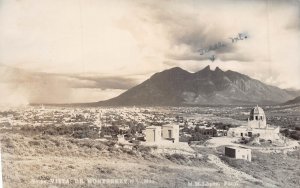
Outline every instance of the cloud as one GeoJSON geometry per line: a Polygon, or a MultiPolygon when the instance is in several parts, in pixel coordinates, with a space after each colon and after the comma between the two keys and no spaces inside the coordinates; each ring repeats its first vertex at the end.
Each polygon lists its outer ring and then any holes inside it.
{"type": "Polygon", "coordinates": [[[0,80],[1,80],[1,84],[6,86],[2,88],[2,98],[3,100],[11,98],[11,96],[15,96],[16,101],[20,101],[23,103],[53,103],[67,101],[69,100],[70,92],[71,91],[66,82],[62,82],[62,80],[60,77],[50,76],[46,74],[41,74],[28,71],[25,71],[21,69],[4,66],[0,66],[0,71],[4,73],[0,80]]]}
{"type": "Polygon", "coordinates": [[[66,75],[67,78],[71,78],[75,80],[70,80],[72,83],[73,88],[91,88],[110,89],[128,89],[136,85],[137,85],[137,81],[131,78],[117,77],[111,77],[91,76],[84,76],[76,75],[72,76],[66,75]]]}
{"type": "Polygon", "coordinates": [[[97,102],[97,101],[109,99],[113,97],[117,96],[126,91],[127,90],[117,89],[107,89],[91,88],[74,88],[71,90],[70,101],[73,103],[92,102],[97,102]],[[88,96],[90,97],[85,97],[88,96]],[[84,102],[83,100],[84,98],[84,102]]]}
{"type": "Polygon", "coordinates": [[[224,62],[229,61],[247,62],[253,62],[255,59],[253,57],[245,55],[246,54],[238,53],[233,54],[231,53],[227,53],[229,54],[225,54],[221,56],[219,56],[220,60],[224,62]]]}
{"type": "Polygon", "coordinates": [[[198,64],[198,70],[211,63],[207,58],[212,54],[216,54],[217,59],[213,64],[224,69],[229,69],[241,72],[270,84],[284,88],[291,87],[300,88],[300,78],[298,73],[300,57],[296,51],[300,49],[300,44],[298,31],[300,10],[299,1],[229,1],[187,1],[183,2],[179,1],[174,2],[166,1],[163,3],[157,3],[154,1],[140,3],[138,7],[139,11],[135,12],[140,18],[142,25],[146,23],[152,26],[158,34],[159,41],[162,37],[165,44],[162,44],[165,58],[163,64],[167,66],[179,66],[191,71],[197,70],[197,62],[202,64],[198,64]],[[202,56],[196,51],[201,47],[205,47],[213,45],[218,42],[224,42],[227,46],[202,56]],[[249,35],[248,39],[231,44],[228,37],[233,37],[242,31],[249,35]]]}
{"type": "Polygon", "coordinates": [[[15,98],[20,97],[20,101],[38,101],[61,102],[80,101],[74,94],[80,90],[80,97],[82,102],[90,101],[90,96],[88,92],[99,93],[99,99],[109,96],[113,97],[123,91],[145,80],[155,73],[171,67],[178,66],[193,72],[199,70],[208,65],[217,66],[225,70],[231,69],[283,88],[300,88],[299,59],[300,42],[299,37],[299,23],[300,18],[299,1],[294,0],[286,1],[266,1],[254,0],[248,1],[226,0],[210,0],[162,1],[156,0],[148,1],[114,0],[110,1],[92,0],[87,1],[53,0],[36,1],[32,0],[20,1],[2,0],[0,4],[0,63],[20,69],[2,71],[0,81],[3,88],[15,98]],[[206,48],[219,42],[225,43],[225,47],[219,48],[201,56],[198,50],[202,48],[206,48]],[[236,36],[239,32],[245,32],[249,34],[249,39],[233,43],[227,38],[236,36]],[[212,54],[216,54],[216,60],[212,63],[208,58],[212,54]]]}
{"type": "Polygon", "coordinates": [[[97,101],[103,99],[107,99],[109,94],[115,96],[121,92],[119,91],[124,91],[137,84],[135,80],[130,78],[116,77],[104,77],[92,75],[88,75],[62,74],[57,74],[37,72],[33,72],[7,66],[3,65],[0,65],[0,71],[2,76],[0,80],[2,95],[1,94],[2,101],[10,101],[14,100],[17,103],[23,104],[30,103],[60,103],[79,102],[84,93],[90,97],[80,102],[92,102],[91,100],[97,101]],[[99,93],[98,99],[95,95],[89,95],[92,94],[99,93]]]}
{"type": "MultiPolygon", "coordinates": [[[[209,54],[216,54],[220,55],[229,53],[233,54],[238,51],[237,45],[233,45],[228,37],[236,37],[239,33],[243,32],[248,28],[242,26],[235,28],[232,23],[230,24],[225,24],[222,20],[222,14],[226,15],[230,10],[232,13],[234,7],[229,7],[225,5],[225,10],[216,11],[219,5],[213,4],[209,4],[208,1],[195,2],[189,1],[185,3],[178,1],[175,3],[167,1],[163,3],[157,3],[155,0],[150,2],[138,2],[137,11],[135,11],[137,16],[140,20],[139,25],[143,25],[148,24],[152,26],[153,30],[167,42],[167,46],[165,48],[165,57],[174,60],[191,60],[204,61],[208,59],[209,54]],[[199,55],[199,49],[206,49],[219,43],[225,44],[224,46],[210,51],[210,53],[204,56],[199,55]]],[[[139,35],[135,27],[127,27],[128,30],[134,33],[133,35],[138,38],[139,42],[144,36],[139,35]]],[[[232,21],[236,22],[236,21],[234,16],[239,14],[242,11],[238,11],[232,15],[232,21]]],[[[239,59],[245,60],[250,58],[236,58],[239,59]]]]}

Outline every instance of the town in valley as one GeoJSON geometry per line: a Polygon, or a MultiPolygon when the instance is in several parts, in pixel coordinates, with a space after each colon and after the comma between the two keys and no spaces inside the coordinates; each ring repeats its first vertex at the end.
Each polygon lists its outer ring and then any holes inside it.
{"type": "Polygon", "coordinates": [[[260,187],[267,186],[279,187],[286,185],[292,187],[299,184],[298,174],[300,153],[299,146],[300,133],[299,126],[300,119],[299,114],[300,106],[295,105],[281,106],[220,106],[184,107],[80,107],[36,105],[16,108],[8,108],[0,112],[1,137],[4,180],[8,185],[15,184],[26,184],[31,187],[38,187],[42,184],[74,187],[83,185],[111,187],[120,186],[137,187],[142,184],[149,187],[155,187],[160,185],[184,187],[206,185],[210,186],[223,185],[234,185],[238,187],[255,185],[260,187]],[[208,174],[218,173],[217,177],[208,174]],[[161,173],[167,175],[162,178],[161,173]]]}

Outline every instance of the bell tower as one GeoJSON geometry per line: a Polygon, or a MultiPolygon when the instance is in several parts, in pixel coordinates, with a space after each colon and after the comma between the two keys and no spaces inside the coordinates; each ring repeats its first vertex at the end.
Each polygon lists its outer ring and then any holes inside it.
{"type": "Polygon", "coordinates": [[[252,128],[267,128],[266,119],[264,111],[261,107],[257,106],[253,108],[252,108],[250,112],[250,116],[248,120],[248,126],[252,128]]]}

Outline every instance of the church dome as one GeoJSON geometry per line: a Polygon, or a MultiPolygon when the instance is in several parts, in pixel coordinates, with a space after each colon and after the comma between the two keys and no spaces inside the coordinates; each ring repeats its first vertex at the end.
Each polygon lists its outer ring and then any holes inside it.
{"type": "Polygon", "coordinates": [[[265,115],[264,111],[261,107],[257,106],[253,108],[252,108],[250,112],[250,118],[248,119],[253,120],[265,120],[265,115]]]}
{"type": "Polygon", "coordinates": [[[253,108],[252,108],[250,112],[250,116],[256,115],[260,115],[264,116],[265,115],[264,111],[261,107],[257,106],[253,108]]]}

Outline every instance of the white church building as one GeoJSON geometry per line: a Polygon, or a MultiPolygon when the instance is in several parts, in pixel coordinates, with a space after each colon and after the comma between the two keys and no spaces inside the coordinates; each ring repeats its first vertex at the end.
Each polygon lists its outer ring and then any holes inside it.
{"type": "Polygon", "coordinates": [[[279,127],[276,127],[268,125],[266,121],[266,117],[264,111],[261,107],[257,106],[253,108],[252,108],[250,112],[250,116],[248,119],[248,125],[246,126],[242,126],[234,128],[230,128],[228,131],[227,136],[234,137],[247,137],[258,136],[263,139],[270,140],[276,140],[280,138],[279,135],[279,127]]]}

